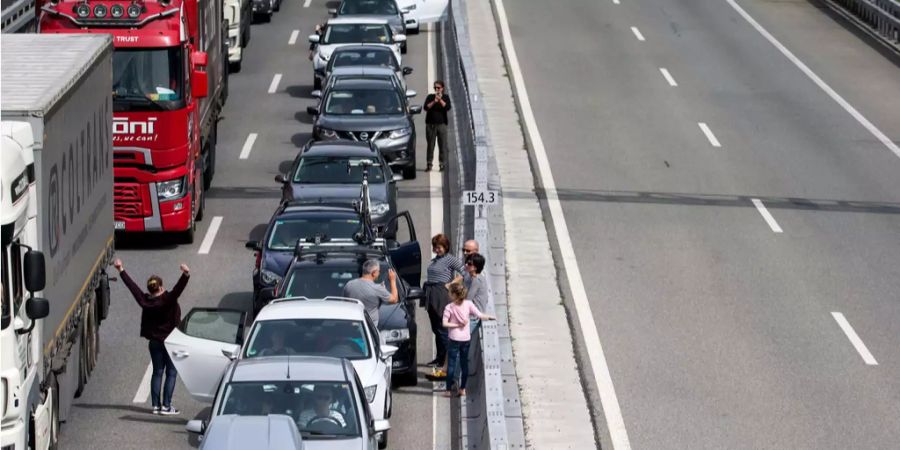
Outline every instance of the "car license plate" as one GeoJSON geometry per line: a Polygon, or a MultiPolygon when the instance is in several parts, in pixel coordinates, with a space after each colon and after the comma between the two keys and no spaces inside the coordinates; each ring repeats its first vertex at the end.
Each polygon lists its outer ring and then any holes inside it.
{"type": "Polygon", "coordinates": [[[123,221],[115,221],[114,224],[114,229],[117,230],[125,230],[125,222],[123,221]]]}

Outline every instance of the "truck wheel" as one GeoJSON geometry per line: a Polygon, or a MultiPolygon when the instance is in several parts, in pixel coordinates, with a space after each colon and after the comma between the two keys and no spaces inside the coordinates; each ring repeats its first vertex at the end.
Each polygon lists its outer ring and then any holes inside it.
{"type": "Polygon", "coordinates": [[[79,346],[77,383],[74,395],[75,398],[79,398],[82,394],[85,386],[87,377],[86,376],[85,350],[84,339],[84,332],[82,331],[78,344],[79,346]]]}
{"type": "Polygon", "coordinates": [[[60,402],[59,385],[56,375],[52,375],[49,385],[53,391],[53,402],[51,408],[50,439],[49,450],[56,450],[58,447],[60,427],[59,414],[59,406],[60,402]]]}
{"type": "Polygon", "coordinates": [[[98,324],[108,317],[110,304],[110,291],[108,275],[104,270],[101,275],[99,284],[96,292],[96,296],[98,304],[97,313],[97,322],[98,324]]]}
{"type": "Polygon", "coordinates": [[[229,73],[237,73],[241,71],[242,65],[242,60],[239,61],[230,63],[229,64],[229,73]]]}
{"type": "Polygon", "coordinates": [[[204,190],[208,190],[211,186],[212,180],[215,173],[215,159],[217,135],[217,122],[214,122],[212,126],[213,127],[208,141],[206,150],[207,154],[206,165],[203,176],[203,186],[204,190]]]}
{"type": "MultiPolygon", "coordinates": [[[[190,222],[189,227],[183,234],[183,242],[186,244],[191,244],[194,242],[194,238],[196,230],[196,222],[194,218],[194,214],[192,213],[190,218],[190,222]]],[[[194,212],[196,198],[192,198],[191,212],[194,212]]]]}
{"type": "MultiPolygon", "coordinates": [[[[197,212],[196,213],[196,221],[202,221],[204,217],[205,205],[206,195],[204,190],[201,190],[199,195],[200,197],[200,204],[197,212]]],[[[200,177],[203,178],[202,172],[200,177]]],[[[201,182],[205,182],[202,179],[201,182]]]]}

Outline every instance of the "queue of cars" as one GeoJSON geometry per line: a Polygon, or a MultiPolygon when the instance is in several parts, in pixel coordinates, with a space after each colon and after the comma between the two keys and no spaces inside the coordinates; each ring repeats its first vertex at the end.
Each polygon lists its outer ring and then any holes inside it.
{"type": "Polygon", "coordinates": [[[165,342],[187,390],[198,400],[213,403],[207,418],[188,422],[187,430],[204,436],[204,448],[218,441],[268,442],[271,448],[295,448],[298,440],[306,448],[386,448],[392,410],[392,387],[417,384],[415,304],[424,297],[421,282],[422,254],[410,213],[397,210],[397,183],[416,176],[415,126],[411,117],[422,110],[408,101],[417,94],[408,89],[404,78],[414,70],[400,64],[406,48],[406,30],[416,31],[425,20],[435,4],[448,3],[438,0],[343,0],[319,34],[312,35],[316,104],[306,108],[313,120],[313,138],[299,150],[288,172],[275,176],[283,195],[261,239],[245,243],[256,256],[252,275],[253,301],[250,311],[222,308],[192,308],[165,342]],[[397,273],[398,303],[381,305],[374,321],[360,300],[342,297],[345,284],[361,276],[363,262],[377,260],[383,279],[391,269],[397,273]],[[253,440],[251,430],[268,433],[253,440]],[[272,447],[272,439],[285,441],[272,447]]]}

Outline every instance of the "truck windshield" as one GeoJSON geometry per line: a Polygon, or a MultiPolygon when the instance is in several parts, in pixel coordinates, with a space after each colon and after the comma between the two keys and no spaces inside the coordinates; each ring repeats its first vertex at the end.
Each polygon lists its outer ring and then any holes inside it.
{"type": "Polygon", "coordinates": [[[184,62],[182,49],[178,47],[152,49],[115,49],[113,56],[113,94],[115,111],[148,110],[170,110],[182,108],[184,96],[184,62]]]}

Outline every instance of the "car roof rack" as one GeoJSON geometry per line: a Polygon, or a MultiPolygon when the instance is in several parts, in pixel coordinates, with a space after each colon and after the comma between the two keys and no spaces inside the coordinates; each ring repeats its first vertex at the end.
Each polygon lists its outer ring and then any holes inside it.
{"type": "Polygon", "coordinates": [[[325,253],[352,253],[356,254],[365,253],[383,253],[386,248],[386,241],[382,238],[376,238],[372,243],[365,245],[359,243],[352,239],[342,238],[329,238],[318,233],[314,238],[298,239],[295,249],[294,256],[298,258],[311,255],[315,255],[319,258],[323,257],[325,253]]]}
{"type": "Polygon", "coordinates": [[[349,303],[356,304],[364,306],[363,302],[357,299],[347,297],[339,296],[327,296],[323,298],[314,298],[312,299],[305,296],[293,296],[295,297],[290,297],[274,299],[269,302],[272,303],[281,303],[291,301],[332,301],[349,303]]]}

